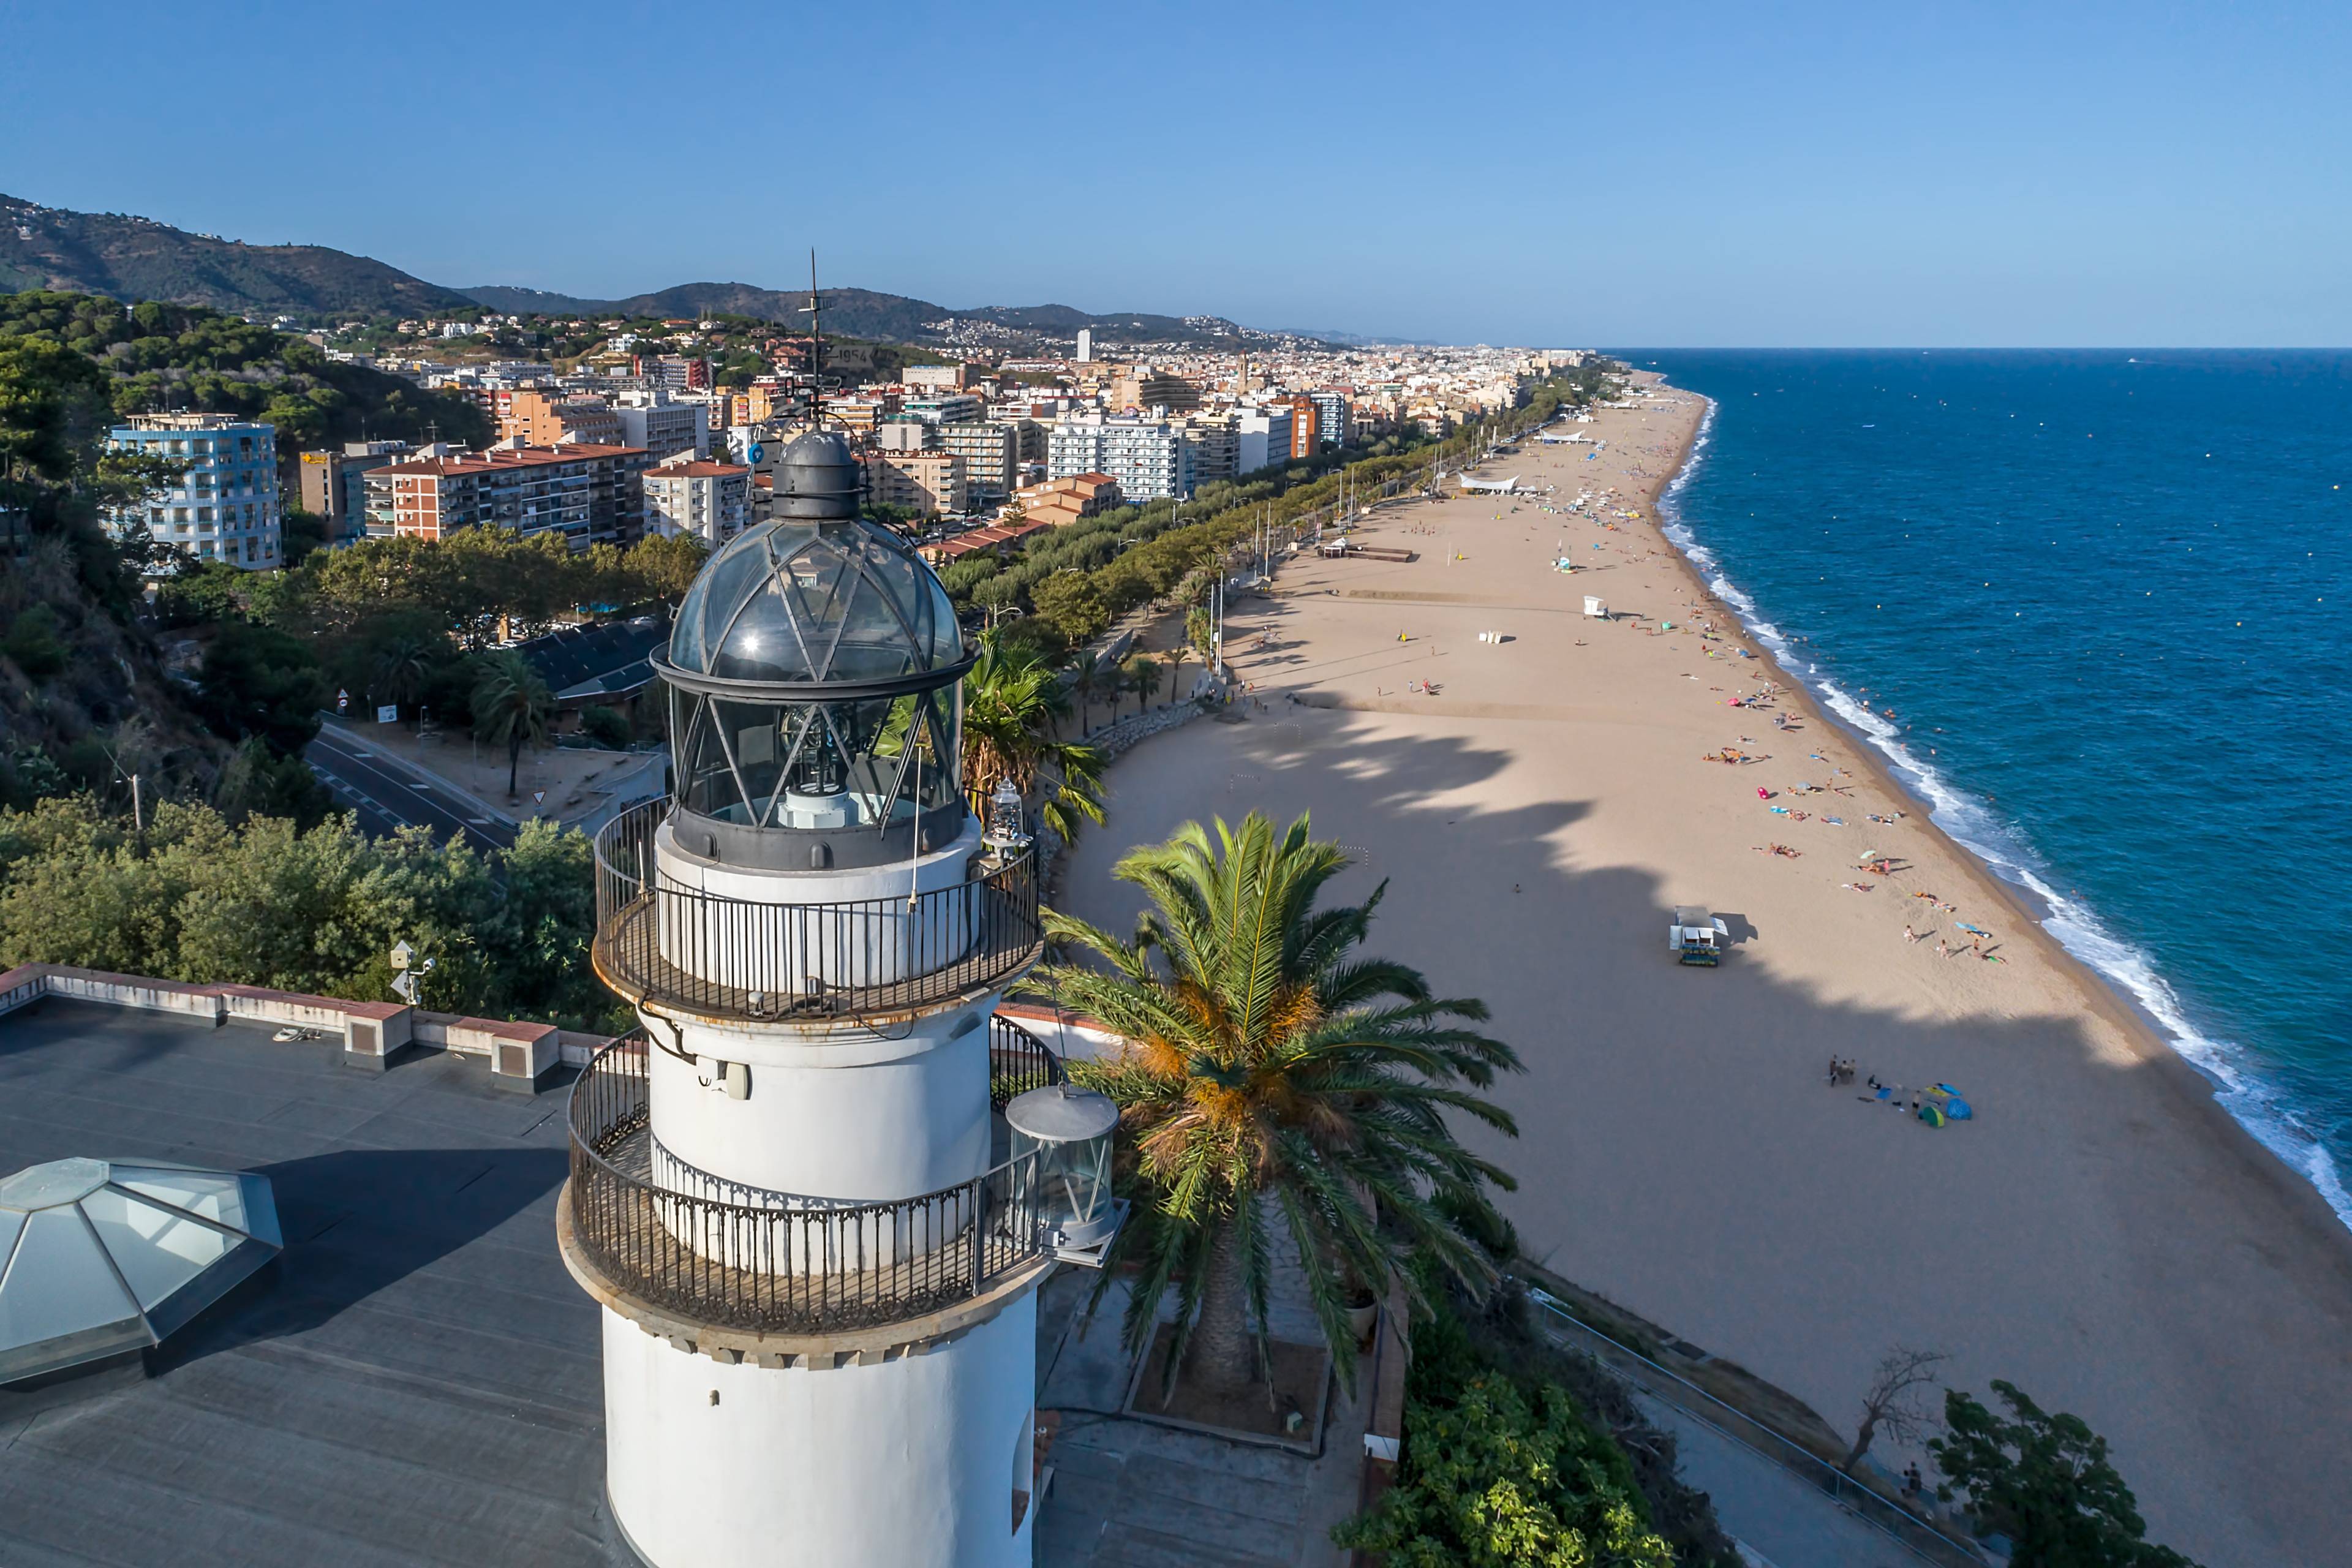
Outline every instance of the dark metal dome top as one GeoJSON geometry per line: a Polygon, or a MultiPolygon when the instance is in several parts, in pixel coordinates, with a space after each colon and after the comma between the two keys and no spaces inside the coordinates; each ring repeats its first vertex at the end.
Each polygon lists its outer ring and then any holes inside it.
{"type": "Polygon", "coordinates": [[[675,686],[715,694],[798,700],[877,696],[940,685],[958,678],[970,663],[950,599],[934,574],[895,533],[856,516],[857,474],[844,440],[833,432],[812,432],[795,440],[779,465],[777,507],[787,514],[749,530],[719,550],[702,570],[682,604],[661,673],[675,686]]]}

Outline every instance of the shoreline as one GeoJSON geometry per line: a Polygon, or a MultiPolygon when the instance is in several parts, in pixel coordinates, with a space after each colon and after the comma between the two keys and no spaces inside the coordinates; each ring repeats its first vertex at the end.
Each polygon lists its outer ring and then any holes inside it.
{"type": "MultiPolygon", "coordinates": [[[[1974,873],[1979,890],[2012,912],[2059,971],[2075,978],[2084,1003],[2141,1045],[2151,1063],[2168,1062],[2187,1074],[2179,1087],[2267,1157],[2293,1191],[2318,1203],[2332,1227],[2352,1242],[2352,1197],[2325,1147],[2312,1145],[2317,1169],[2298,1163],[2222,1101],[2232,1086],[2192,1054],[2202,1037],[2185,1023],[2173,1024],[2088,955],[2071,945],[2047,923],[2063,916],[2057,901],[2043,889],[2006,878],[1990,852],[1935,820],[1943,805],[1913,780],[1921,771],[1887,754],[1888,738],[1873,734],[1838,710],[1834,700],[1788,667],[1779,637],[1759,630],[1759,608],[1718,563],[1701,563],[1690,552],[1715,552],[1696,539],[1687,521],[1664,515],[1675,493],[1696,470],[1720,405],[1687,386],[1673,389],[1704,403],[1706,410],[1678,454],[1675,466],[1643,497],[1659,537],[1671,550],[1696,595],[1734,620],[1786,692],[1801,700],[1811,715],[1843,736],[1877,784],[1917,807],[1922,826],[1938,836],[1974,873]],[[1739,596],[1737,602],[1714,586],[1710,570],[1739,596]]],[[[2100,928],[2092,933],[2146,962],[2140,951],[2100,928]]],[[[2156,984],[2170,990],[2152,962],[2146,963],[2156,984]]],[[[1956,796],[1967,795],[1963,787],[1947,778],[1945,786],[1956,796]]],[[[2095,913],[2084,905],[2083,917],[2103,927],[2095,913]]],[[[1656,375],[1655,385],[1673,385],[1660,373],[1638,373],[1656,375]]]]}
{"type": "Polygon", "coordinates": [[[2003,1377],[2105,1435],[2161,1540],[2208,1561],[2322,1559],[2338,1527],[2326,1504],[2352,1383],[2352,1244],[2318,1193],[2225,1111],[2208,1081],[2086,967],[1743,620],[1663,530],[1663,491],[1688,470],[1703,405],[1676,387],[1580,426],[1606,446],[1538,447],[1486,468],[1553,493],[1410,499],[1380,508],[1361,533],[1412,559],[1293,557],[1270,596],[1235,601],[1231,663],[1254,693],[1220,721],[1147,742],[1109,771],[1111,821],[1071,850],[1066,911],[1114,930],[1130,925],[1141,895],[1107,874],[1119,852],[1212,816],[1313,814],[1315,833],[1349,849],[1340,898],[1391,883],[1372,950],[1413,964],[1443,993],[1480,996],[1528,1068],[1496,1088],[1524,1135],[1465,1138],[1518,1179],[1498,1200],[1528,1259],[1773,1384],[1847,1431],[1872,1365],[1892,1342],[1949,1353],[1948,1385],[1978,1392],[2003,1377]],[[1834,1056],[1894,1086],[1958,1085],[1979,1114],[1940,1131],[1822,1071],[1834,1056]],[[1670,908],[1706,904],[1734,932],[1719,969],[1683,969],[1661,950],[1670,908]],[[1951,922],[1990,925],[1990,963],[1951,922]],[[1622,613],[1605,622],[1578,613],[1588,593],[1622,613]],[[1743,704],[1769,681],[1784,693],[1759,713],[1743,704]],[[1738,742],[1748,765],[1701,766],[1738,742]]]}

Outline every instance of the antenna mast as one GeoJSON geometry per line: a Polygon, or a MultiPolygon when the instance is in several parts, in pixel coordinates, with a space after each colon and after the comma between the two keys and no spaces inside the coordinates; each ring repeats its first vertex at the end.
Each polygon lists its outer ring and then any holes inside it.
{"type": "Polygon", "coordinates": [[[811,285],[808,304],[803,308],[812,317],[811,374],[811,403],[813,427],[821,429],[823,418],[822,395],[822,344],[820,300],[818,292],[815,251],[812,246],[810,259],[811,285]]]}

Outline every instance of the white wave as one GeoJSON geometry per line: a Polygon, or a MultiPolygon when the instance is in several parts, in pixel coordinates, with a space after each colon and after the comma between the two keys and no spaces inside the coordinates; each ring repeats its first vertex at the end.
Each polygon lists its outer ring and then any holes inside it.
{"type": "MultiPolygon", "coordinates": [[[[2220,1103],[2258,1141],[2308,1180],[2348,1228],[2352,1228],[2352,1194],[2332,1155],[2313,1135],[2281,1090],[2266,1080],[2241,1045],[2207,1035],[2192,1024],[2178,994],[2145,952],[2114,934],[2082,900],[2059,893],[2017,826],[1953,783],[1906,744],[1896,726],[1859,701],[1807,658],[1799,678],[1820,701],[1886,758],[1897,781],[1928,807],[1929,820],[2003,880],[2031,890],[2049,911],[2040,923],[2072,954],[2135,1001],[2157,1023],[2169,1047],[2214,1082],[2220,1103]]],[[[1687,459],[1659,498],[1661,531],[1695,565],[1711,591],[1733,608],[1748,632],[1794,675],[1800,664],[1780,629],[1762,616],[1753,598],[1723,574],[1717,555],[1699,542],[1681,513],[1676,500],[1701,465],[1718,405],[1710,398],[1687,459]]]]}

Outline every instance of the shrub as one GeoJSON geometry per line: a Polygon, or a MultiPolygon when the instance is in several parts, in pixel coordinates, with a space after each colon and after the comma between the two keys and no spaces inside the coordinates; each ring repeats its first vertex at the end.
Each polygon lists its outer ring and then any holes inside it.
{"type": "Polygon", "coordinates": [[[614,750],[625,750],[631,740],[631,727],[627,719],[619,710],[607,706],[594,706],[583,710],[581,717],[581,730],[598,743],[614,750]]]}

